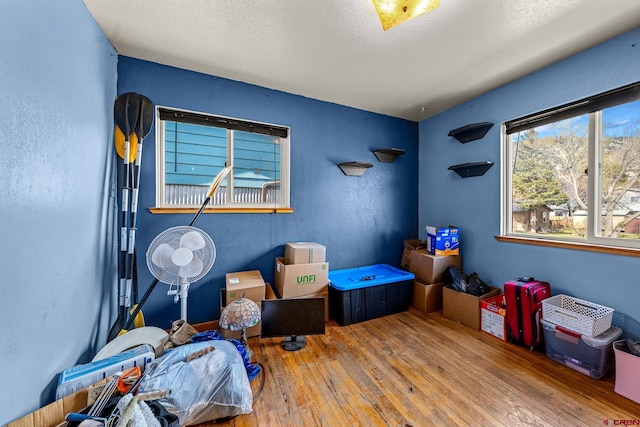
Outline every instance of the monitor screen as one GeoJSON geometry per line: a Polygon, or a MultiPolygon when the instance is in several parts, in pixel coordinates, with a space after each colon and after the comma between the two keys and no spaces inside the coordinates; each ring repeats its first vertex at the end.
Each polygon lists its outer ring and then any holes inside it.
{"type": "Polygon", "coordinates": [[[325,334],[325,298],[301,298],[299,299],[270,299],[262,301],[262,322],[261,337],[272,337],[303,336],[308,335],[325,334]]]}

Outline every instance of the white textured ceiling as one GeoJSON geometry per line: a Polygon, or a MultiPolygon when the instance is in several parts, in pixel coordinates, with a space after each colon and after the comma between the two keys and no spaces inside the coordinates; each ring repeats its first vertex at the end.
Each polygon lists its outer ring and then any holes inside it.
{"type": "Polygon", "coordinates": [[[371,0],[83,0],[87,7],[119,54],[258,85],[295,94],[415,121],[420,121],[476,96],[615,36],[640,26],[640,0],[442,0],[438,9],[383,32],[371,0]]]}

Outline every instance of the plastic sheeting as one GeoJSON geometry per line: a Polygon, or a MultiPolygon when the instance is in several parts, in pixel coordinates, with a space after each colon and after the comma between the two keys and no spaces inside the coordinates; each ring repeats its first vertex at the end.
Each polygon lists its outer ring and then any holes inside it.
{"type": "Polygon", "coordinates": [[[228,341],[214,340],[183,345],[168,352],[156,361],[158,366],[146,375],[140,387],[140,392],[160,390],[169,390],[169,395],[159,400],[168,411],[178,416],[181,425],[191,425],[237,415],[251,413],[253,397],[243,359],[234,345],[228,341]],[[199,352],[205,353],[191,360],[186,359],[199,352]],[[213,351],[205,352],[212,347],[213,351]]]}

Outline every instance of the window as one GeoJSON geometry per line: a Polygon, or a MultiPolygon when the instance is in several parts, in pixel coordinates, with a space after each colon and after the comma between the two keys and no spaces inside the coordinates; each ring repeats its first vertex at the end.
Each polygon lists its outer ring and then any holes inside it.
{"type": "Polygon", "coordinates": [[[156,203],[159,208],[201,207],[213,180],[225,166],[233,166],[232,170],[212,197],[209,206],[215,208],[289,209],[289,129],[286,127],[159,107],[158,112],[157,186],[156,203]]]}
{"type": "Polygon", "coordinates": [[[507,122],[503,126],[503,185],[502,234],[506,236],[525,237],[547,240],[575,241],[596,245],[640,248],[640,205],[637,201],[640,193],[640,82],[583,100],[507,122]]]}

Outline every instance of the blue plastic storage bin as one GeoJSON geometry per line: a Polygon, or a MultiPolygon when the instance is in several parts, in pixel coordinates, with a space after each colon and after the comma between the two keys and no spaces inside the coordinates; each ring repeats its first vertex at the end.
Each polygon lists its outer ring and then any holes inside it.
{"type": "Polygon", "coordinates": [[[329,298],[330,316],[342,326],[408,310],[411,300],[411,287],[415,274],[385,264],[377,264],[368,266],[339,270],[329,271],[329,298]]]}

